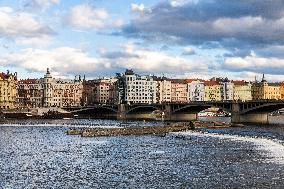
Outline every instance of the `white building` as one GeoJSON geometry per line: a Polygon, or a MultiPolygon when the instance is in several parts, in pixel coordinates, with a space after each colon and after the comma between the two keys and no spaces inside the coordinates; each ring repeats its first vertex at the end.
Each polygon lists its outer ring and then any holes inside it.
{"type": "Polygon", "coordinates": [[[161,103],[170,103],[171,101],[172,96],[171,89],[171,80],[170,80],[166,78],[160,78],[162,79],[157,79],[158,85],[158,102],[161,103]]]}
{"type": "Polygon", "coordinates": [[[224,101],[229,101],[234,100],[234,83],[233,83],[226,78],[227,79],[225,79],[222,81],[220,83],[221,89],[220,87],[221,91],[221,99],[224,101]]]}
{"type": "Polygon", "coordinates": [[[145,104],[146,103],[148,104],[157,103],[157,81],[154,81],[153,77],[149,76],[140,76],[136,74],[131,70],[127,70],[123,76],[122,77],[124,84],[124,94],[122,98],[124,99],[122,99],[125,103],[132,104],[137,104],[141,103],[145,104]]]}
{"type": "Polygon", "coordinates": [[[204,101],[205,97],[205,86],[203,81],[199,80],[187,80],[188,82],[188,90],[189,98],[188,96],[189,101],[204,101]]]}

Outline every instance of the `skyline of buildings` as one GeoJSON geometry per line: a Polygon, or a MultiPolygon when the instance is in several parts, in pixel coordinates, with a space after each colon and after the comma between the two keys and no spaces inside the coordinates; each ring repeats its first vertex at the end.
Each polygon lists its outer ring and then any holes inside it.
{"type": "Polygon", "coordinates": [[[73,107],[86,106],[96,104],[142,104],[169,103],[184,103],[198,101],[244,101],[270,99],[280,100],[284,100],[284,82],[274,83],[267,82],[263,74],[262,80],[253,82],[236,80],[230,80],[227,78],[218,78],[214,77],[209,80],[195,79],[173,79],[165,77],[159,77],[151,75],[142,75],[137,74],[132,70],[127,70],[123,73],[119,73],[113,77],[88,80],[85,77],[77,76],[73,79],[64,79],[54,78],[47,67],[47,71],[43,78],[35,79],[25,79],[17,80],[17,73],[12,74],[9,72],[0,74],[0,108],[4,109],[23,108],[52,107],[73,107]]]}

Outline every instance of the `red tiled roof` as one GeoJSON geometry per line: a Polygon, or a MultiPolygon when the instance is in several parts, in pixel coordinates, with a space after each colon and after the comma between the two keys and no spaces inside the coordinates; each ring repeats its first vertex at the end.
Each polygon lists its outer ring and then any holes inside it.
{"type": "Polygon", "coordinates": [[[236,81],[232,80],[232,83],[234,83],[234,85],[245,85],[249,82],[247,82],[243,80],[234,80],[236,81]]]}
{"type": "Polygon", "coordinates": [[[38,79],[23,79],[19,81],[19,84],[35,84],[37,80],[38,79]]]}
{"type": "Polygon", "coordinates": [[[184,79],[170,79],[171,82],[174,83],[187,84],[187,81],[184,79]]]}
{"type": "Polygon", "coordinates": [[[17,80],[16,76],[15,76],[11,74],[7,74],[2,72],[1,74],[0,72],[0,78],[4,79],[8,79],[10,77],[8,76],[13,76],[15,81],[16,80],[17,80]]]}
{"type": "Polygon", "coordinates": [[[196,78],[197,79],[186,79],[186,82],[189,83],[193,82],[194,81],[199,81],[204,82],[204,80],[196,78]]]}
{"type": "Polygon", "coordinates": [[[220,84],[216,81],[210,81],[206,80],[208,81],[204,81],[204,85],[207,86],[211,86],[218,85],[220,84]]]}

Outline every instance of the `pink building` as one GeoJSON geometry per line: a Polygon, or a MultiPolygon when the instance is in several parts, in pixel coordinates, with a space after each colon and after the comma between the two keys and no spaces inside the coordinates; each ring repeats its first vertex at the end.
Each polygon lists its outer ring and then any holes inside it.
{"type": "Polygon", "coordinates": [[[176,103],[187,103],[188,101],[188,85],[186,80],[180,79],[171,79],[171,102],[176,103]]]}

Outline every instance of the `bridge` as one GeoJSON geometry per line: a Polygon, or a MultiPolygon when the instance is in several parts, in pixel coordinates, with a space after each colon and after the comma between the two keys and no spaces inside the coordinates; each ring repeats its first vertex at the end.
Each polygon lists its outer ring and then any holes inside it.
{"type": "Polygon", "coordinates": [[[114,105],[108,104],[99,104],[91,106],[80,107],[72,108],[64,108],[75,114],[89,116],[89,117],[96,116],[100,118],[114,118],[123,120],[130,119],[152,119],[156,118],[157,114],[160,114],[162,119],[172,121],[183,121],[196,120],[198,112],[206,109],[212,107],[216,107],[231,113],[231,118],[232,122],[237,123],[249,123],[268,124],[268,117],[271,112],[284,108],[284,101],[274,100],[262,100],[260,101],[251,101],[241,102],[229,101],[207,102],[198,102],[180,103],[158,104],[131,104],[133,105],[123,104],[114,105]]]}

